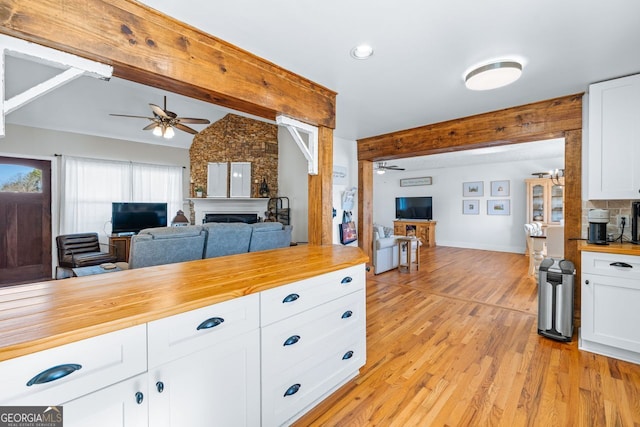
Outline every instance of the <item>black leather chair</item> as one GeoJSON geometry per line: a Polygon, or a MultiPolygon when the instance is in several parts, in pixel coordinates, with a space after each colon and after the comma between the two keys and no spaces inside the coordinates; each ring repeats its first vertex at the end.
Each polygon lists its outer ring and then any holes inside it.
{"type": "Polygon", "coordinates": [[[70,268],[74,268],[99,265],[105,263],[115,263],[117,260],[117,254],[108,252],[103,252],[100,246],[97,233],[76,233],[78,234],[61,235],[56,237],[57,248],[58,252],[58,263],[59,267],[70,268]]]}

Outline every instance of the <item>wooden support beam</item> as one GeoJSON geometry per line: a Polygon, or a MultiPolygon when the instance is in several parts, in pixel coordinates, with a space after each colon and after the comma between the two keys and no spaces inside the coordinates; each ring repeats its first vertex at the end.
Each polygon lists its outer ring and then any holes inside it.
{"type": "Polygon", "coordinates": [[[434,124],[358,140],[358,159],[376,161],[493,146],[563,137],[567,130],[582,129],[582,93],[464,118],[434,124]]]}
{"type": "Polygon", "coordinates": [[[329,245],[333,243],[332,221],[333,195],[332,189],[333,175],[333,130],[325,127],[318,127],[318,175],[308,175],[309,198],[308,203],[308,234],[309,244],[316,245],[329,245]]]}
{"type": "Polygon", "coordinates": [[[564,200],[565,211],[564,232],[565,239],[564,252],[564,258],[572,261],[576,267],[576,277],[578,281],[574,289],[574,317],[579,327],[581,300],[580,288],[581,256],[578,250],[579,240],[567,240],[570,238],[577,238],[581,236],[582,230],[582,129],[567,131],[565,134],[565,177],[564,200]]]}
{"type": "Polygon", "coordinates": [[[362,160],[358,162],[358,197],[359,201],[358,222],[358,242],[360,248],[366,253],[371,264],[373,252],[373,162],[362,160]]]}
{"type": "Polygon", "coordinates": [[[277,114],[283,114],[309,124],[335,128],[335,92],[321,86],[234,46],[132,0],[3,0],[0,9],[0,32],[113,66],[115,76],[147,85],[160,88],[269,119],[274,120],[277,114]]]}

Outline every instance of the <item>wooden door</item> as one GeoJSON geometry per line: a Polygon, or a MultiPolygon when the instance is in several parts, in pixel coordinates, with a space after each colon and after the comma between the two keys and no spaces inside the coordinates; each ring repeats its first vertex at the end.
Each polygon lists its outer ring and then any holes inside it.
{"type": "Polygon", "coordinates": [[[5,157],[0,157],[0,286],[51,279],[51,265],[52,261],[51,244],[51,162],[39,160],[5,157]]]}

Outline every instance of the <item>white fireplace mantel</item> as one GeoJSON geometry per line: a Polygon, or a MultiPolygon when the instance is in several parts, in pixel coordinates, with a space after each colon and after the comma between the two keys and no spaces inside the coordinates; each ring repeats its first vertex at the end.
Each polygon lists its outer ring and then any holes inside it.
{"type": "Polygon", "coordinates": [[[188,200],[193,203],[195,224],[202,224],[206,214],[211,213],[243,213],[256,214],[260,218],[264,218],[269,198],[189,198],[188,200]]]}

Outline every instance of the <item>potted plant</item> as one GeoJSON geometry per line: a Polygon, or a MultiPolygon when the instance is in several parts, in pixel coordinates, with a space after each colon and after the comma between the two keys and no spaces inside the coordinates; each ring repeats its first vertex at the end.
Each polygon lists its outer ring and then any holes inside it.
{"type": "Polygon", "coordinates": [[[195,186],[195,191],[196,197],[200,198],[203,197],[204,192],[204,188],[201,186],[197,186],[196,188],[195,186]]]}

